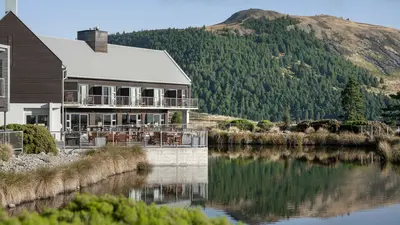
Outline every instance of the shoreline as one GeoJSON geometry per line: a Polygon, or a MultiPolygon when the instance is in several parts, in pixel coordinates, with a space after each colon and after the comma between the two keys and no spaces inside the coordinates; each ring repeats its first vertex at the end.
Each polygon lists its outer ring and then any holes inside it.
{"type": "Polygon", "coordinates": [[[242,148],[234,148],[238,146],[231,147],[227,146],[221,148],[221,146],[211,146],[209,154],[210,157],[223,157],[231,159],[239,158],[256,160],[259,159],[265,159],[273,161],[288,160],[297,160],[324,165],[334,165],[338,163],[349,163],[361,165],[384,162],[383,157],[373,149],[350,148],[348,149],[344,148],[340,149],[328,149],[324,147],[305,147],[301,146],[301,148],[289,148],[282,146],[272,146],[272,148],[264,148],[265,146],[259,147],[249,146],[242,148]]]}
{"type": "Polygon", "coordinates": [[[53,167],[43,167],[33,170],[22,172],[0,172],[0,206],[12,208],[19,204],[41,199],[45,199],[55,197],[59,194],[73,192],[97,183],[110,177],[128,172],[149,169],[149,165],[144,151],[140,147],[124,148],[108,147],[90,153],[78,160],[69,164],[53,167]]]}
{"type": "Polygon", "coordinates": [[[320,146],[343,147],[377,147],[380,141],[396,141],[400,142],[400,138],[395,136],[383,135],[371,136],[364,134],[359,134],[347,132],[339,133],[319,132],[309,133],[309,134],[302,132],[275,132],[259,133],[247,131],[234,132],[230,132],[226,130],[215,130],[215,129],[208,132],[209,145],[232,145],[255,146],[286,146],[290,147],[303,146],[320,146]]]}

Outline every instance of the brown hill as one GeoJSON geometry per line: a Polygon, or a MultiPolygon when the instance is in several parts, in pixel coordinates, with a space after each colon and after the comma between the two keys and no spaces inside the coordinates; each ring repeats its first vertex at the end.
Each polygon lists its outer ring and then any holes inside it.
{"type": "MultiPolygon", "coordinates": [[[[334,49],[354,63],[369,70],[379,77],[384,77],[385,85],[387,85],[387,90],[392,92],[396,91],[400,91],[400,30],[392,28],[356,22],[346,19],[327,15],[307,16],[300,16],[288,15],[293,18],[295,18],[300,22],[296,26],[307,32],[314,30],[318,38],[327,42],[334,49]]],[[[262,18],[275,19],[287,15],[272,11],[257,9],[250,9],[235,13],[222,23],[206,27],[210,31],[216,31],[228,29],[238,30],[240,34],[246,34],[254,32],[240,26],[248,18],[262,18]]]]}

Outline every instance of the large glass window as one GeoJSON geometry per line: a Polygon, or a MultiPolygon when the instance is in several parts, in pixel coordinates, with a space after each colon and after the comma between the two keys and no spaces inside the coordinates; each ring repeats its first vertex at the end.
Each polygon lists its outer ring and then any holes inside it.
{"type": "Polygon", "coordinates": [[[104,114],[103,117],[103,124],[106,126],[111,126],[111,115],[109,114],[104,114]]]}
{"type": "Polygon", "coordinates": [[[95,124],[96,126],[100,126],[103,125],[103,120],[102,116],[104,115],[101,114],[95,114],[95,124]]]}
{"type": "Polygon", "coordinates": [[[71,129],[74,131],[79,131],[79,126],[80,128],[79,121],[79,114],[72,114],[71,117],[71,129]]]}
{"type": "Polygon", "coordinates": [[[27,115],[26,118],[26,124],[36,124],[36,116],[32,115],[27,115]]]}
{"type": "Polygon", "coordinates": [[[127,114],[122,114],[122,125],[128,125],[129,123],[128,124],[129,115],[127,114]]]}
{"type": "Polygon", "coordinates": [[[145,120],[145,124],[156,125],[164,124],[164,115],[162,114],[146,114],[145,120]]]}
{"type": "Polygon", "coordinates": [[[30,124],[41,125],[48,126],[48,115],[27,115],[26,118],[26,124],[30,124]]]}

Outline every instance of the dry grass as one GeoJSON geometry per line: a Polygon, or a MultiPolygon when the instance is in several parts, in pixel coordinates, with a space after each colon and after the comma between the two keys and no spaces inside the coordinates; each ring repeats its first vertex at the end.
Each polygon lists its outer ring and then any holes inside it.
{"type": "Polygon", "coordinates": [[[316,132],[314,128],[312,127],[308,127],[305,131],[306,134],[312,134],[316,132]]]}
{"type": "Polygon", "coordinates": [[[60,193],[76,190],[96,183],[113,175],[131,171],[138,169],[138,163],[147,162],[144,152],[138,147],[126,148],[128,147],[108,147],[87,155],[82,159],[69,165],[66,165],[54,168],[41,168],[36,170],[23,173],[0,173],[0,200],[1,206],[5,206],[9,204],[19,204],[23,202],[46,198],[53,197],[60,193]]]}
{"type": "Polygon", "coordinates": [[[1,144],[0,147],[0,160],[4,161],[8,161],[13,155],[14,154],[13,149],[13,147],[9,144],[1,144]]]}
{"type": "Polygon", "coordinates": [[[368,143],[368,139],[365,135],[361,134],[357,134],[349,132],[344,132],[339,135],[339,143],[343,146],[360,146],[365,145],[368,143]]]}

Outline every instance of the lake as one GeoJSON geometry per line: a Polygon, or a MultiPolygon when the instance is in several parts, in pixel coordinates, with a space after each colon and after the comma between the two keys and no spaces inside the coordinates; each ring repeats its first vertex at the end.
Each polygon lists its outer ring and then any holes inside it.
{"type": "MultiPolygon", "coordinates": [[[[210,157],[208,167],[155,167],[149,176],[139,175],[135,173],[128,173],[116,176],[81,191],[97,194],[107,194],[124,195],[136,201],[143,201],[171,207],[200,207],[209,217],[226,216],[232,222],[242,221],[247,224],[310,225],[358,224],[369,225],[375,224],[396,225],[400,223],[400,168],[390,165],[383,168],[377,164],[361,165],[336,163],[329,166],[289,159],[284,160],[248,159],[233,159],[218,157],[210,157]]],[[[73,197],[72,193],[59,196],[53,199],[43,200],[25,204],[9,211],[11,215],[16,214],[25,208],[35,211],[41,211],[45,207],[62,207],[73,197]]]]}

